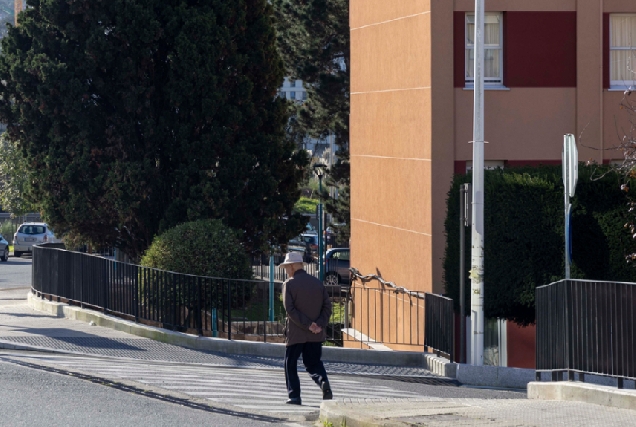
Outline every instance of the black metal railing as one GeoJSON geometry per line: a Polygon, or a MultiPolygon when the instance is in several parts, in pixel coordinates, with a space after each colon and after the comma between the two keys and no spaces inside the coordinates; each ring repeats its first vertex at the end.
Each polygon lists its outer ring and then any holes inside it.
{"type": "Polygon", "coordinates": [[[164,328],[207,336],[283,342],[284,313],[279,290],[274,296],[270,314],[270,284],[259,280],[246,280],[205,277],[176,273],[121,262],[97,256],[58,249],[33,246],[33,291],[41,296],[95,309],[127,319],[164,328]]]}
{"type": "Polygon", "coordinates": [[[455,316],[453,302],[451,298],[429,293],[425,294],[425,341],[424,345],[439,355],[443,355],[449,358],[451,362],[455,362],[455,316]]]}
{"type": "MultiPolygon", "coordinates": [[[[41,296],[97,310],[133,321],[169,329],[206,336],[274,342],[284,342],[285,311],[282,300],[280,282],[272,288],[269,283],[261,280],[240,280],[197,276],[160,270],[122,262],[100,256],[64,250],[57,245],[33,246],[33,291],[41,296]]],[[[343,345],[342,331],[347,315],[347,286],[327,285],[326,289],[333,303],[333,310],[327,329],[327,340],[335,345],[343,345]]]]}
{"type": "Polygon", "coordinates": [[[442,356],[455,360],[454,342],[455,336],[453,303],[451,299],[437,295],[409,290],[387,281],[376,275],[361,275],[357,269],[351,268],[352,283],[347,288],[348,314],[344,321],[343,346],[350,347],[357,345],[373,348],[381,344],[393,349],[410,350],[421,350],[426,347],[442,356]]]}
{"type": "Polygon", "coordinates": [[[623,379],[636,379],[636,306],[636,284],[611,282],[576,280],[562,280],[536,289],[536,362],[537,380],[541,379],[541,372],[549,372],[553,381],[560,379],[560,375],[567,375],[568,380],[574,380],[575,374],[579,374],[579,380],[584,380],[584,375],[589,374],[612,377],[618,379],[618,387],[623,388],[623,379]]]}

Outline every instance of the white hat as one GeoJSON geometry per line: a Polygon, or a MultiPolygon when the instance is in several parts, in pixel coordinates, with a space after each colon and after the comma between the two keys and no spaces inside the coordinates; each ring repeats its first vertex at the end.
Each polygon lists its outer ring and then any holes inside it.
{"type": "Polygon", "coordinates": [[[280,265],[280,266],[298,263],[303,263],[303,259],[301,254],[298,252],[289,252],[288,254],[287,252],[285,259],[280,265]]]}

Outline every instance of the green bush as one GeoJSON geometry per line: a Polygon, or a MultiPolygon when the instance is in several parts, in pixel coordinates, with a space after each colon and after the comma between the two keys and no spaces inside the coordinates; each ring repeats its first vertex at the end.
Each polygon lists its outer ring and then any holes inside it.
{"type": "Polygon", "coordinates": [[[313,199],[306,197],[302,197],[295,203],[294,210],[299,213],[306,214],[315,214],[318,203],[318,199],[313,199]]]}
{"type": "Polygon", "coordinates": [[[11,245],[13,244],[13,237],[16,230],[16,226],[13,225],[11,221],[6,221],[2,223],[0,223],[0,235],[2,235],[7,242],[11,245]]]}
{"type": "MultiPolygon", "coordinates": [[[[225,279],[251,279],[253,275],[249,257],[238,239],[237,232],[226,226],[220,220],[200,220],[181,224],[156,237],[141,259],[141,266],[179,273],[225,279]]],[[[150,307],[170,307],[176,300],[176,304],[192,308],[199,306],[207,310],[216,307],[222,307],[227,301],[227,285],[231,287],[231,299],[232,309],[245,310],[256,290],[255,282],[233,282],[225,280],[208,279],[202,280],[202,288],[199,295],[195,282],[183,277],[172,278],[168,275],[159,272],[147,273],[142,272],[139,278],[141,303],[150,307]]]]}
{"type": "MultiPolygon", "coordinates": [[[[486,171],[485,178],[484,222],[484,259],[485,313],[487,317],[505,318],[523,324],[533,323],[535,318],[534,302],[535,288],[564,278],[564,216],[562,175],[560,166],[544,166],[537,168],[520,168],[486,171]]],[[[576,195],[572,200],[572,278],[618,281],[636,281],[636,269],[626,262],[625,255],[636,251],[636,243],[623,226],[627,220],[627,200],[620,188],[622,178],[605,167],[580,165],[576,195]]],[[[459,305],[459,186],[471,182],[471,175],[456,175],[449,192],[446,223],[447,245],[444,263],[444,277],[447,294],[459,305]]],[[[466,270],[470,269],[471,228],[466,228],[466,270]]],[[[470,281],[466,272],[466,307],[470,307],[470,281]]]]}
{"type": "Polygon", "coordinates": [[[237,232],[227,227],[220,220],[200,220],[181,224],[156,237],[141,259],[141,265],[158,269],[201,276],[206,276],[233,279],[252,279],[252,273],[249,257],[240,243],[237,232]]]}

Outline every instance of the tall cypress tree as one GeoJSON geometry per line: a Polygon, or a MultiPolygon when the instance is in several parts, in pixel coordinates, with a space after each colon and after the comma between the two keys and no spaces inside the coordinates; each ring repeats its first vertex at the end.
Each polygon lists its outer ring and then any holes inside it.
{"type": "Polygon", "coordinates": [[[18,142],[29,164],[32,196],[39,201],[45,216],[58,232],[72,231],[98,244],[115,245],[137,259],[155,235],[182,222],[204,218],[217,218],[243,232],[243,240],[248,250],[285,242],[302,228],[301,220],[291,214],[307,157],[284,138],[288,115],[284,102],[274,97],[283,79],[283,67],[276,48],[271,6],[267,0],[29,0],[29,8],[20,15],[19,26],[9,30],[0,60],[0,119],[8,124],[9,137],[18,142]]]}
{"type": "Polygon", "coordinates": [[[350,222],[349,193],[350,183],[349,148],[350,37],[349,30],[349,0],[271,0],[275,10],[278,47],[284,60],[287,75],[304,81],[309,97],[304,103],[292,105],[292,120],[288,129],[293,140],[301,141],[306,134],[316,138],[324,138],[331,133],[335,135],[338,149],[336,153],[337,161],[329,170],[327,184],[340,188],[338,199],[327,199],[327,211],[333,214],[338,222],[347,224],[336,229],[340,241],[348,241],[350,233],[350,222]]]}

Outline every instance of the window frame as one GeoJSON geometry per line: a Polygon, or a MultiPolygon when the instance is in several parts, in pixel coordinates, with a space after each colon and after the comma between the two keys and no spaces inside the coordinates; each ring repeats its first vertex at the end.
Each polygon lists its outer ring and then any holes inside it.
{"type": "Polygon", "coordinates": [[[612,40],[613,30],[612,17],[617,16],[622,16],[626,17],[628,16],[636,18],[636,13],[611,13],[609,20],[609,38],[608,42],[609,58],[609,89],[617,89],[624,90],[632,86],[636,87],[636,44],[631,47],[612,47],[612,40]],[[630,81],[624,80],[611,80],[613,68],[614,66],[612,60],[612,51],[616,51],[618,50],[625,51],[625,50],[633,52],[633,64],[634,68],[633,71],[635,74],[633,75],[634,79],[630,81]],[[626,84],[627,82],[631,82],[630,84],[626,84]]]}
{"type": "MultiPolygon", "coordinates": [[[[494,80],[488,81],[485,77],[484,82],[484,88],[504,88],[504,42],[504,34],[503,30],[504,24],[504,12],[486,12],[484,16],[497,16],[499,19],[499,39],[500,41],[498,47],[494,47],[486,45],[484,47],[485,50],[499,50],[499,65],[500,63],[499,77],[497,81],[494,80]]],[[[470,78],[468,77],[466,56],[469,49],[474,50],[474,44],[470,48],[468,41],[468,32],[469,16],[474,17],[474,12],[466,12],[464,18],[464,84],[466,88],[474,89],[474,77],[470,78]]]]}

